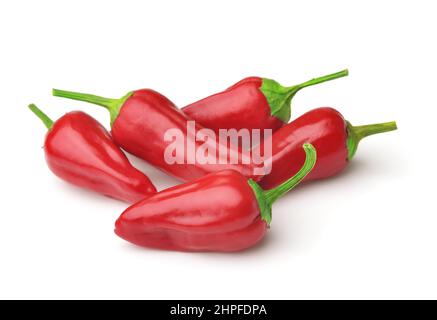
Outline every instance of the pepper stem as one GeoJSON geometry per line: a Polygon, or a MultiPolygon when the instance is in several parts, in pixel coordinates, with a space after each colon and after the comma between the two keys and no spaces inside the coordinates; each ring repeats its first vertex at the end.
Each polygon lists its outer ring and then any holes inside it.
{"type": "Polygon", "coordinates": [[[291,114],[291,101],[297,92],[303,88],[339,78],[344,77],[348,75],[348,70],[346,69],[335,73],[312,79],[308,81],[293,86],[285,87],[273,80],[264,78],[260,89],[266,98],[272,115],[286,123],[290,120],[291,114]]]}
{"type": "Polygon", "coordinates": [[[364,138],[371,135],[392,131],[398,129],[395,121],[374,124],[358,126],[352,126],[348,121],[347,124],[348,139],[347,137],[348,160],[351,160],[354,156],[356,152],[359,142],[364,138]]]}
{"type": "Polygon", "coordinates": [[[313,168],[317,160],[317,156],[315,148],[309,143],[305,143],[303,146],[306,156],[305,162],[297,174],[277,187],[273,189],[266,191],[261,188],[260,185],[251,179],[248,180],[248,184],[252,189],[258,202],[261,219],[269,226],[271,222],[272,218],[272,204],[280,197],[300,183],[305,177],[313,168]]]}
{"type": "Polygon", "coordinates": [[[49,131],[51,129],[53,125],[53,121],[42,111],[34,104],[30,104],[28,107],[44,124],[49,131]]]}
{"type": "Polygon", "coordinates": [[[347,76],[349,74],[348,69],[344,69],[344,70],[334,73],[323,76],[316,78],[310,80],[294,86],[288,87],[287,89],[293,92],[294,91],[296,92],[301,89],[310,86],[318,84],[336,79],[347,76]]]}
{"type": "Polygon", "coordinates": [[[303,146],[306,156],[305,162],[299,171],[292,177],[280,185],[273,189],[264,192],[266,199],[268,204],[271,205],[279,198],[289,191],[295,187],[310,173],[314,166],[316,162],[317,158],[317,154],[316,150],[312,144],[306,143],[303,146]]]}
{"type": "Polygon", "coordinates": [[[56,89],[53,89],[52,92],[53,96],[67,98],[75,100],[89,102],[101,106],[105,108],[109,111],[111,120],[111,126],[117,117],[123,104],[133,93],[130,92],[121,98],[117,99],[107,98],[95,95],[85,93],[81,93],[56,89]]]}

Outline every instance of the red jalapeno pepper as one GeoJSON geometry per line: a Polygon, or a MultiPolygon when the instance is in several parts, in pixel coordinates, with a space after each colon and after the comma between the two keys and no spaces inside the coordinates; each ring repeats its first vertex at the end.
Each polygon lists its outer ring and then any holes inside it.
{"type": "Polygon", "coordinates": [[[339,72],[310,80],[300,84],[288,87],[284,87],[274,80],[258,77],[248,77],[238,82],[222,92],[215,94],[193,103],[183,108],[183,112],[193,119],[197,121],[205,127],[212,129],[218,133],[219,129],[227,129],[234,128],[239,130],[245,128],[250,130],[255,129],[272,129],[274,132],[285,124],[290,120],[291,104],[291,100],[298,91],[306,87],[339,78],[348,75],[348,70],[344,70],[339,72]]]}
{"type": "MultiPolygon", "coordinates": [[[[270,173],[262,178],[260,185],[267,190],[275,187],[279,185],[297,172],[304,161],[305,156],[300,147],[303,142],[308,142],[314,145],[318,153],[318,161],[311,173],[304,180],[308,180],[325,178],[336,174],[345,168],[355,154],[360,140],[367,136],[379,133],[391,131],[397,129],[396,122],[391,122],[360,126],[353,126],[347,121],[343,117],[338,111],[332,108],[325,107],[312,110],[303,115],[275,132],[272,137],[272,152],[271,165],[272,169],[270,173]]],[[[259,148],[264,148],[261,144],[259,148]]]]}
{"type": "Polygon", "coordinates": [[[316,152],[313,146],[307,143],[303,147],[306,155],[306,159],[304,164],[297,174],[276,188],[266,192],[255,182],[232,170],[227,170],[207,175],[197,180],[167,189],[126,209],[118,219],[115,226],[115,233],[122,238],[137,245],[168,250],[189,251],[217,251],[226,252],[242,250],[253,246],[263,238],[271,220],[271,206],[274,201],[294,187],[310,172],[316,162],[316,152]]]}
{"type": "Polygon", "coordinates": [[[236,147],[220,142],[217,136],[213,139],[206,138],[203,142],[197,139],[198,132],[204,128],[197,123],[193,123],[192,134],[187,133],[187,123],[191,120],[167,98],[158,92],[148,89],[134,91],[119,99],[109,99],[93,95],[53,89],[53,95],[89,102],[108,108],[111,116],[112,136],[115,143],[127,151],[141,158],[174,177],[187,181],[200,177],[209,173],[229,169],[235,170],[257,181],[260,177],[256,169],[262,170],[263,164],[254,164],[250,156],[236,147]],[[175,141],[165,139],[166,134],[177,129],[182,135],[183,153],[176,152],[171,162],[165,159],[170,146],[175,144],[175,141]],[[202,163],[193,158],[196,154],[190,154],[188,146],[192,146],[192,150],[206,149],[205,144],[211,154],[216,156],[215,163],[208,162],[202,163]],[[235,154],[235,159],[239,159],[238,164],[227,161],[230,153],[235,154]]]}
{"type": "Polygon", "coordinates": [[[156,189],[148,178],[142,173],[131,165],[124,153],[114,144],[108,132],[93,118],[85,113],[77,111],[68,113],[54,122],[33,104],[28,107],[38,116],[49,130],[45,138],[44,149],[47,163],[52,172],[63,180],[84,188],[118,199],[132,203],[156,193],[156,189]]]}

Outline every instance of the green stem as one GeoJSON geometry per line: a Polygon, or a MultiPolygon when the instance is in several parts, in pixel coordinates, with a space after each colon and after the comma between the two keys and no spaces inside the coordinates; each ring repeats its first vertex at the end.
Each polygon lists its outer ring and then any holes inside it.
{"type": "Polygon", "coordinates": [[[306,143],[303,146],[306,156],[305,162],[299,171],[292,177],[280,185],[273,189],[264,192],[266,199],[268,204],[271,205],[279,198],[289,191],[295,187],[310,173],[314,166],[316,162],[317,158],[317,154],[316,150],[312,144],[306,143]]]}
{"type": "Polygon", "coordinates": [[[318,84],[336,79],[347,76],[349,72],[348,73],[348,69],[344,69],[344,70],[334,73],[316,78],[310,80],[294,86],[288,87],[286,88],[292,92],[296,92],[301,89],[306,87],[311,86],[318,84]]]}
{"type": "Polygon", "coordinates": [[[299,171],[292,177],[277,187],[273,189],[266,191],[262,189],[260,185],[251,179],[248,180],[248,184],[252,189],[254,193],[258,203],[261,219],[269,226],[271,222],[272,218],[272,204],[280,197],[292,189],[302,181],[306,176],[313,168],[316,162],[317,158],[317,153],[315,148],[309,143],[305,143],[303,146],[306,156],[305,162],[299,171]]]}
{"type": "Polygon", "coordinates": [[[261,219],[269,226],[271,222],[272,218],[272,204],[280,197],[292,189],[302,181],[306,176],[313,168],[316,162],[317,158],[316,150],[311,144],[305,143],[303,146],[306,156],[305,162],[301,168],[298,173],[277,187],[273,189],[266,191],[261,188],[260,185],[251,179],[248,180],[248,184],[252,189],[254,193],[258,203],[260,212],[261,219]]]}
{"type": "Polygon", "coordinates": [[[381,133],[392,131],[398,129],[395,121],[374,124],[358,126],[353,126],[347,121],[347,129],[348,135],[347,142],[348,156],[348,160],[351,160],[355,154],[359,143],[362,139],[368,136],[381,133]]]}
{"type": "Polygon", "coordinates": [[[51,129],[53,125],[53,121],[42,111],[34,104],[30,104],[28,107],[44,124],[49,131],[51,129]]]}
{"type": "Polygon", "coordinates": [[[297,92],[303,88],[339,78],[343,77],[348,75],[348,70],[346,69],[339,72],[312,79],[297,85],[286,87],[271,79],[264,78],[260,89],[266,98],[271,111],[271,115],[286,123],[290,120],[291,114],[291,100],[297,92]]]}
{"type": "Polygon", "coordinates": [[[72,99],[74,100],[83,101],[95,104],[103,107],[107,109],[110,113],[111,121],[111,125],[113,124],[119,113],[121,108],[124,102],[134,93],[130,92],[121,98],[117,99],[107,98],[95,95],[85,93],[81,93],[56,89],[52,89],[53,96],[54,96],[72,99]]]}
{"type": "Polygon", "coordinates": [[[83,101],[95,104],[104,107],[109,110],[112,106],[118,99],[114,99],[102,97],[90,94],[74,92],[70,91],[61,90],[57,89],[53,89],[52,91],[53,95],[54,96],[67,98],[75,100],[83,101]]]}

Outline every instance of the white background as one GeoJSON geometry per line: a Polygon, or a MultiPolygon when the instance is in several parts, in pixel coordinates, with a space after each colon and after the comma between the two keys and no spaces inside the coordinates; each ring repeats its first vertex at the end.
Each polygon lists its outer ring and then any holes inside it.
{"type": "MultiPolygon", "coordinates": [[[[437,29],[435,1],[188,1],[41,1],[2,1],[0,5],[1,182],[0,241],[0,298],[145,298],[149,299],[244,298],[437,298],[437,257],[436,163],[436,93],[437,55],[435,33],[437,29]],[[361,143],[355,159],[348,169],[336,178],[305,184],[276,203],[271,230],[262,245],[246,252],[234,254],[194,254],[141,249],[119,239],[113,232],[114,221],[125,208],[125,204],[73,187],[56,178],[46,167],[42,148],[45,128],[26,106],[32,101],[55,119],[71,109],[85,110],[108,126],[109,117],[104,108],[50,96],[52,87],[118,97],[133,89],[151,87],[165,94],[180,106],[221,90],[246,76],[255,75],[274,78],[287,86],[348,67],[350,77],[306,89],[298,94],[293,101],[294,118],[314,107],[329,105],[337,108],[354,124],[397,120],[399,131],[368,138],[361,143]]],[[[175,184],[173,180],[134,158],[134,163],[146,172],[160,189],[175,184]]]]}

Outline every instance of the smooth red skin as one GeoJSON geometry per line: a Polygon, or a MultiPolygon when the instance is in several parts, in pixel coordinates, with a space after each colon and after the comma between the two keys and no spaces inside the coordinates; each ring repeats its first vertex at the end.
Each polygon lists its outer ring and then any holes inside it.
{"type": "MultiPolygon", "coordinates": [[[[255,176],[254,171],[256,166],[250,161],[250,155],[247,155],[250,163],[246,164],[240,162],[237,164],[219,164],[217,159],[217,164],[201,164],[197,162],[194,164],[190,164],[183,159],[182,163],[178,163],[168,164],[165,160],[165,150],[173,141],[164,141],[164,136],[167,130],[179,129],[184,134],[185,140],[195,141],[196,149],[204,143],[204,141],[196,142],[195,139],[186,137],[187,125],[187,121],[191,120],[172,103],[169,99],[157,92],[149,89],[142,89],[134,92],[132,96],[127,99],[121,108],[120,112],[113,124],[112,129],[112,136],[115,142],[122,148],[146,161],[167,173],[184,181],[189,181],[200,177],[210,173],[228,169],[233,169],[254,180],[259,180],[261,176],[255,176]]],[[[218,150],[219,145],[216,140],[208,141],[213,145],[211,149],[218,150]]],[[[196,122],[195,132],[203,128],[196,122]]]]}
{"type": "Polygon", "coordinates": [[[115,145],[106,129],[93,118],[82,112],[76,111],[68,113],[55,122],[47,134],[44,147],[46,159],[49,167],[55,175],[71,183],[126,202],[134,203],[146,197],[156,193],[156,189],[148,178],[142,173],[131,165],[124,153],[115,145]]]}
{"type": "Polygon", "coordinates": [[[270,129],[274,132],[285,124],[283,121],[271,115],[271,109],[266,98],[260,89],[263,79],[258,77],[248,77],[238,82],[224,91],[210,96],[186,106],[182,109],[184,113],[204,126],[213,130],[217,133],[219,129],[228,129],[232,128],[239,129],[245,128],[250,130],[255,129],[270,129]]]}
{"type": "Polygon", "coordinates": [[[296,174],[302,166],[305,160],[305,153],[302,147],[302,143],[310,143],[317,149],[317,161],[312,171],[306,176],[305,181],[324,178],[337,174],[347,166],[347,159],[348,151],[346,146],[347,138],[347,132],[346,123],[342,115],[333,108],[324,107],[310,111],[278,130],[272,137],[272,171],[259,182],[262,188],[266,190],[274,188],[296,174]]]}
{"type": "Polygon", "coordinates": [[[210,174],[194,181],[167,189],[126,209],[116,222],[115,233],[122,238],[139,246],[170,250],[185,251],[219,251],[224,252],[239,251],[253,246],[263,238],[266,232],[267,225],[261,218],[258,203],[252,188],[247,184],[247,178],[233,170],[227,170],[216,173],[210,174]]]}

